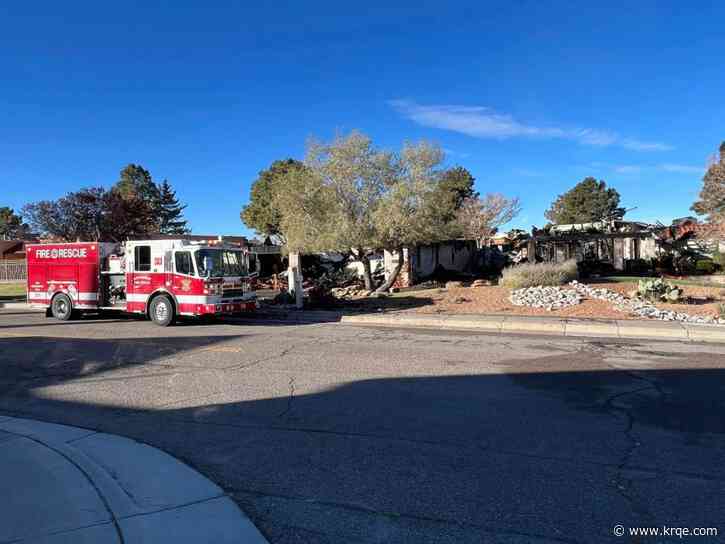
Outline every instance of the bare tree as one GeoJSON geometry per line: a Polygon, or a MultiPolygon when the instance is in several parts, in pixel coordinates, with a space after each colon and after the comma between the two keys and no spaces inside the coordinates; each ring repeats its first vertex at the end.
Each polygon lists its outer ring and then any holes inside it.
{"type": "Polygon", "coordinates": [[[478,248],[482,247],[484,241],[494,235],[499,227],[509,222],[520,213],[521,207],[518,197],[510,198],[498,193],[491,193],[481,197],[466,198],[457,212],[457,220],[466,238],[476,240],[478,248]]]}
{"type": "Polygon", "coordinates": [[[697,238],[704,240],[715,241],[725,241],[725,221],[717,221],[713,222],[700,224],[697,231],[697,238]]]}
{"type": "Polygon", "coordinates": [[[703,178],[703,184],[702,189],[699,195],[699,200],[692,205],[691,209],[700,215],[706,215],[709,223],[720,224],[725,223],[725,141],[720,145],[719,156],[713,158],[703,178]]]}

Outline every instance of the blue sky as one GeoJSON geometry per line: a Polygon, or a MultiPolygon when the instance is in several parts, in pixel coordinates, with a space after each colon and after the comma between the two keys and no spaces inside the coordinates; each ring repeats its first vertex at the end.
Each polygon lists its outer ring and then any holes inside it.
{"type": "Polygon", "coordinates": [[[370,2],[347,7],[345,2],[8,2],[0,4],[0,167],[4,178],[1,204],[19,208],[26,202],[58,196],[86,185],[112,185],[125,163],[142,163],[157,180],[168,178],[188,205],[187,216],[196,233],[248,233],[237,217],[257,173],[277,158],[302,157],[308,136],[329,139],[338,131],[362,130],[382,147],[397,149],[403,140],[433,139],[447,151],[449,164],[466,166],[477,179],[477,190],[520,196],[525,208],[515,224],[526,228],[544,222],[543,213],[555,196],[590,174],[619,189],[633,219],[666,221],[686,214],[699,189],[706,161],[725,137],[725,73],[722,69],[724,5],[693,2],[607,2],[598,7],[554,2],[370,2]]]}

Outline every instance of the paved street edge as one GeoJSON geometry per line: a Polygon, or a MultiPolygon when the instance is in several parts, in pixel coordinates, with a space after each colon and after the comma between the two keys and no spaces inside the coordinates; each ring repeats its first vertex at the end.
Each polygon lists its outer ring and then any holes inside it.
{"type": "Polygon", "coordinates": [[[721,325],[688,324],[676,322],[631,320],[583,319],[481,315],[409,315],[386,313],[367,315],[346,315],[341,317],[340,322],[344,324],[463,331],[471,331],[502,334],[507,333],[532,334],[540,334],[564,337],[607,337],[623,339],[659,339],[675,341],[696,342],[725,343],[725,327],[721,325]]]}
{"type": "MultiPolygon", "coordinates": [[[[252,544],[269,544],[264,537],[236,504],[214,483],[194,469],[167,453],[148,445],[122,436],[22,417],[8,416],[0,413],[0,431],[17,436],[16,440],[5,442],[2,447],[16,447],[23,440],[28,440],[45,449],[49,457],[76,468],[76,480],[79,486],[91,485],[109,515],[105,524],[114,527],[122,543],[146,542],[147,537],[168,535],[182,542],[242,542],[252,544]],[[137,495],[128,489],[145,491],[137,495]],[[157,480],[150,486],[149,480],[157,480]]],[[[62,533],[77,534],[99,525],[61,530],[62,533]]],[[[60,534],[52,532],[43,533],[39,526],[37,535],[27,535],[30,539],[60,534]]],[[[45,509],[41,495],[36,504],[39,512],[45,509]]],[[[11,478],[2,478],[4,468],[0,466],[0,478],[8,482],[11,478]]],[[[13,519],[3,521],[12,525],[13,519]]],[[[30,512],[31,519],[38,516],[30,512]]]]}
{"type": "MultiPolygon", "coordinates": [[[[266,320],[305,324],[314,323],[339,323],[349,325],[359,325],[499,333],[539,334],[570,337],[610,337],[624,339],[660,339],[673,341],[694,342],[725,343],[725,326],[649,320],[619,320],[588,318],[567,318],[524,316],[508,316],[483,314],[447,315],[406,314],[395,312],[384,312],[373,314],[345,315],[340,311],[300,310],[281,308],[268,308],[241,318],[233,319],[238,322],[253,320],[262,321],[266,320]]],[[[29,311],[36,311],[23,303],[0,304],[0,309],[29,311]]]]}

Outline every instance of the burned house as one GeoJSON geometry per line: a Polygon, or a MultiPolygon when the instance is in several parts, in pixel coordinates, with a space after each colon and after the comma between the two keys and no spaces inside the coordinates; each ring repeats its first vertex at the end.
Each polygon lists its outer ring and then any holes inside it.
{"type": "Polygon", "coordinates": [[[576,224],[552,225],[544,229],[532,229],[531,235],[526,242],[525,255],[528,261],[533,254],[538,262],[558,262],[573,259],[580,263],[587,262],[619,272],[630,273],[642,272],[644,268],[651,267],[655,261],[667,255],[676,254],[686,248],[696,235],[696,219],[684,218],[670,226],[632,221],[615,220],[576,224]]]}
{"type": "MultiPolygon", "coordinates": [[[[449,273],[459,273],[469,270],[475,263],[478,251],[475,240],[455,239],[434,243],[404,248],[403,255],[404,263],[396,282],[396,287],[407,287],[434,276],[449,273]]],[[[383,255],[383,261],[385,277],[389,275],[398,263],[399,255],[386,250],[383,255]]]]}
{"type": "MultiPolygon", "coordinates": [[[[396,286],[406,287],[427,279],[442,276],[446,274],[495,275],[505,266],[527,261],[546,262],[561,262],[572,259],[580,263],[586,272],[637,274],[648,274],[661,267],[678,269],[679,265],[673,262],[687,253],[702,257],[710,255],[719,247],[703,239],[702,234],[704,225],[691,216],[674,220],[670,226],[634,221],[616,220],[574,224],[550,225],[542,229],[534,227],[530,233],[518,229],[492,237],[479,247],[475,241],[461,239],[404,248],[403,256],[404,262],[396,286]]],[[[398,255],[385,251],[383,257],[384,269],[386,278],[398,263],[398,255]]],[[[725,252],[721,241],[719,251],[725,252]]]]}

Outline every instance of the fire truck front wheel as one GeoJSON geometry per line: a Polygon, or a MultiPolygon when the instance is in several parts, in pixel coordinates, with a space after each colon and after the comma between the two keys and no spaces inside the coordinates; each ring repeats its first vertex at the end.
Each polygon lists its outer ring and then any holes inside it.
{"type": "Polygon", "coordinates": [[[160,295],[152,300],[149,310],[150,317],[154,323],[160,326],[169,326],[173,321],[175,316],[175,312],[173,304],[170,298],[164,295],[160,295]]]}
{"type": "Polygon", "coordinates": [[[73,312],[71,300],[66,294],[58,294],[53,298],[51,306],[51,314],[57,319],[64,321],[71,319],[73,312]]]}

